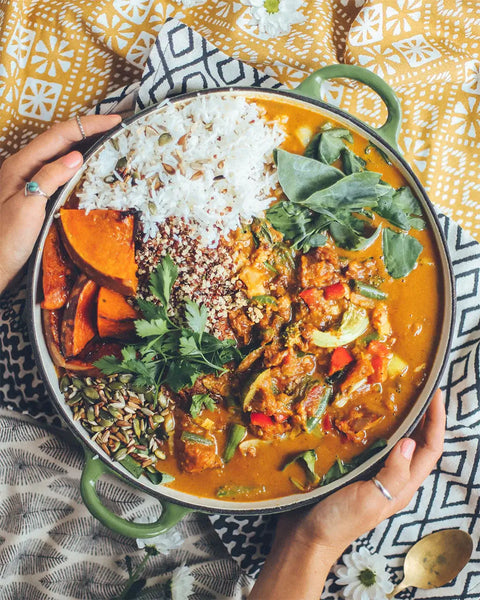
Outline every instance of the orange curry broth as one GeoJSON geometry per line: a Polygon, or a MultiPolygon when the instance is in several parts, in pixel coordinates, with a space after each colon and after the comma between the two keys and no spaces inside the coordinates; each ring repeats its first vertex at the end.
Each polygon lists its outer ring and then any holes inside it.
{"type": "MultiPolygon", "coordinates": [[[[199,496],[214,497],[221,486],[250,488],[248,492],[221,498],[227,500],[253,501],[285,496],[300,491],[292,484],[290,477],[305,483],[305,470],[296,462],[285,471],[281,470],[287,460],[300,452],[314,448],[317,455],[315,469],[320,476],[328,470],[338,458],[347,461],[364,450],[375,440],[389,437],[406,415],[420,392],[431,365],[439,333],[438,321],[439,305],[439,273],[435,266],[438,261],[430,231],[410,230],[410,234],[417,238],[424,247],[416,268],[405,279],[395,280],[390,277],[380,260],[379,274],[385,279],[381,289],[388,293],[389,316],[396,341],[393,349],[409,366],[407,373],[395,382],[383,383],[383,395],[387,394],[396,408],[395,414],[388,414],[379,394],[369,394],[368,407],[387,416],[369,432],[368,443],[364,445],[347,441],[337,434],[326,434],[322,437],[304,432],[295,438],[277,439],[257,449],[256,457],[244,456],[237,450],[226,467],[195,473],[181,472],[174,457],[168,457],[165,463],[165,471],[175,476],[175,481],[168,486],[199,496]]],[[[295,106],[287,101],[263,100],[255,101],[266,109],[267,120],[280,119],[289,135],[281,147],[302,155],[310,138],[327,121],[339,127],[343,126],[307,108],[295,106]]],[[[407,184],[394,165],[388,165],[375,149],[365,152],[369,142],[353,131],[353,151],[367,162],[367,169],[381,174],[383,180],[396,188],[407,184]]],[[[219,408],[214,412],[204,409],[201,417],[213,419],[222,431],[216,433],[219,455],[223,453],[227,437],[226,433],[229,414],[225,408],[219,408]]],[[[339,254],[349,259],[361,260],[372,256],[378,259],[382,254],[380,235],[375,243],[363,251],[353,252],[340,249],[339,254]]],[[[373,223],[377,224],[384,220],[377,216],[373,223]]],[[[253,438],[250,433],[246,439],[253,438]]]]}

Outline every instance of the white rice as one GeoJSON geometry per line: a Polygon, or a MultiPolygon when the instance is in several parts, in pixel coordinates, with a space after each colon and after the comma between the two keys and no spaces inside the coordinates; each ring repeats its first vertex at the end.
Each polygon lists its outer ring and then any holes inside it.
{"type": "Polygon", "coordinates": [[[263,212],[273,201],[272,191],[278,182],[272,151],[285,140],[285,133],[277,122],[267,123],[260,107],[240,96],[199,96],[179,106],[167,102],[160,111],[152,113],[127,127],[88,161],[85,174],[78,191],[79,207],[88,211],[95,208],[132,209],[139,211],[146,239],[157,234],[157,226],[170,217],[182,218],[189,223],[205,245],[215,247],[219,239],[263,212]],[[136,176],[124,180],[115,170],[118,160],[127,158],[127,172],[136,176]],[[163,145],[158,144],[161,134],[165,140],[170,135],[172,139],[163,145]]]}

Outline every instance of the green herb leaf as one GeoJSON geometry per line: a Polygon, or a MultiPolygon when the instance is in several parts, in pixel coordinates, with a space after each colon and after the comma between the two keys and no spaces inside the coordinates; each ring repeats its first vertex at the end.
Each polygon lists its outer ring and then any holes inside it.
{"type": "Polygon", "coordinates": [[[321,482],[321,486],[326,485],[340,478],[345,474],[350,472],[381,450],[387,445],[387,441],[384,439],[378,439],[368,448],[363,452],[353,458],[348,462],[344,462],[339,458],[324,476],[321,482]]]}
{"type": "Polygon", "coordinates": [[[152,294],[160,300],[165,310],[168,306],[173,285],[178,275],[178,270],[170,255],[167,254],[150,277],[150,290],[152,294]]]}
{"type": "Polygon", "coordinates": [[[294,202],[300,202],[306,199],[316,191],[322,189],[331,185],[343,177],[343,173],[340,170],[310,158],[278,149],[276,153],[277,170],[280,184],[283,190],[289,199],[294,202]]]}
{"type": "Polygon", "coordinates": [[[393,278],[397,279],[407,276],[414,268],[418,258],[423,249],[422,244],[416,239],[404,233],[397,233],[387,227],[383,232],[382,244],[384,259],[387,271],[393,278]]]}
{"type": "Polygon", "coordinates": [[[294,248],[307,252],[310,248],[315,247],[322,246],[326,243],[327,237],[324,233],[332,221],[332,218],[326,215],[320,215],[313,213],[307,208],[289,201],[281,201],[267,210],[267,217],[275,228],[284,235],[284,239],[293,241],[294,248]]]}
{"type": "Polygon", "coordinates": [[[347,175],[365,170],[366,163],[367,162],[360,157],[354,154],[354,152],[348,148],[345,147],[341,154],[342,164],[343,170],[345,173],[347,175]]]}
{"type": "Polygon", "coordinates": [[[378,203],[378,195],[384,193],[379,185],[380,175],[369,171],[365,171],[360,173],[353,173],[344,177],[328,187],[319,190],[300,203],[314,211],[325,209],[338,211],[345,210],[353,211],[362,209],[368,207],[376,207],[378,203]]]}
{"type": "Polygon", "coordinates": [[[285,464],[281,470],[283,471],[292,464],[297,461],[301,461],[306,468],[307,476],[310,481],[315,482],[319,480],[319,478],[315,471],[315,465],[317,458],[315,450],[311,449],[303,452],[295,456],[285,464]]]}
{"type": "Polygon", "coordinates": [[[186,303],[186,308],[185,317],[188,324],[193,331],[200,334],[204,332],[206,325],[208,314],[206,307],[203,305],[199,305],[187,298],[186,303]]]}
{"type": "Polygon", "coordinates": [[[95,360],[94,366],[95,366],[106,375],[111,375],[124,372],[128,372],[129,371],[120,370],[120,363],[116,356],[111,355],[103,357],[96,361],[95,360]]]}
{"type": "Polygon", "coordinates": [[[154,319],[149,321],[145,320],[135,320],[135,327],[138,337],[145,338],[155,336],[163,336],[168,330],[168,326],[167,322],[163,319],[154,319]]]}
{"type": "Polygon", "coordinates": [[[215,402],[213,398],[207,394],[194,394],[192,397],[192,401],[190,409],[190,413],[193,418],[196,418],[202,412],[204,405],[209,411],[214,411],[216,407],[215,402]]]}
{"type": "Polygon", "coordinates": [[[224,451],[223,458],[224,462],[227,463],[233,458],[236,449],[240,443],[245,437],[247,433],[247,429],[242,425],[236,423],[230,426],[228,440],[224,451]]]}
{"type": "Polygon", "coordinates": [[[323,163],[330,165],[334,162],[339,159],[342,152],[345,148],[344,140],[353,143],[353,138],[351,133],[347,129],[337,128],[332,128],[321,132],[314,136],[305,151],[305,156],[317,159],[323,163]]]}

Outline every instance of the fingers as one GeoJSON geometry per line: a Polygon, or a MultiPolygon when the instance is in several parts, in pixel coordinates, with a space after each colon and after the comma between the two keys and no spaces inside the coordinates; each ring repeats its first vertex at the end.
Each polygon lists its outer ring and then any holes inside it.
{"type": "MultiPolygon", "coordinates": [[[[416,445],[415,441],[409,438],[404,438],[397,443],[390,453],[383,468],[379,472],[376,477],[392,496],[395,500],[400,497],[409,483],[411,477],[410,468],[412,458],[416,445]]],[[[378,495],[383,493],[379,490],[377,490],[378,495]]]]}
{"type": "MultiPolygon", "coordinates": [[[[33,179],[33,175],[41,168],[44,163],[68,151],[73,144],[83,140],[76,118],[71,120],[53,125],[50,129],[41,134],[17,153],[5,160],[0,171],[0,176],[3,184],[2,195],[2,201],[12,194],[21,189],[26,181],[33,179]]],[[[81,117],[81,122],[87,136],[93,135],[107,131],[119,123],[122,118],[118,115],[92,115],[81,117]]]]}

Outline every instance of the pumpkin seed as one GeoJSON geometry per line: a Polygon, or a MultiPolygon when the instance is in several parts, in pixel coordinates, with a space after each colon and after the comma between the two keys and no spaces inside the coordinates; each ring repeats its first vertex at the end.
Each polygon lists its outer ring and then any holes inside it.
{"type": "Polygon", "coordinates": [[[90,428],[92,432],[100,432],[104,430],[104,427],[100,425],[93,425],[95,426],[91,426],[91,428],[90,428]]]}
{"type": "Polygon", "coordinates": [[[110,383],[109,384],[109,388],[114,391],[123,389],[124,388],[124,384],[119,381],[114,381],[110,383]]]}
{"type": "Polygon", "coordinates": [[[77,378],[73,378],[72,381],[72,385],[79,390],[83,389],[85,386],[85,384],[81,380],[77,378]]]}
{"type": "Polygon", "coordinates": [[[119,381],[123,383],[128,383],[132,380],[133,376],[132,374],[128,373],[124,373],[119,375],[119,381]]]}
{"type": "Polygon", "coordinates": [[[114,458],[118,461],[119,461],[123,459],[127,455],[127,451],[125,448],[121,448],[121,449],[116,452],[115,451],[114,458]]]}
{"type": "Polygon", "coordinates": [[[67,375],[63,375],[59,383],[60,390],[64,393],[66,392],[70,384],[70,379],[67,375]]]}
{"type": "Polygon", "coordinates": [[[87,410],[86,414],[87,418],[88,421],[91,422],[95,423],[95,412],[93,407],[89,407],[87,410]]]}
{"type": "Polygon", "coordinates": [[[161,146],[165,145],[171,141],[172,141],[172,135],[166,132],[160,135],[158,141],[158,145],[161,146]]]}
{"type": "Polygon", "coordinates": [[[133,421],[133,428],[135,433],[138,439],[141,435],[141,426],[139,421],[136,417],[133,421]]]}
{"type": "Polygon", "coordinates": [[[82,392],[85,397],[92,400],[97,400],[101,397],[100,396],[97,390],[93,387],[85,387],[82,392]]]}

